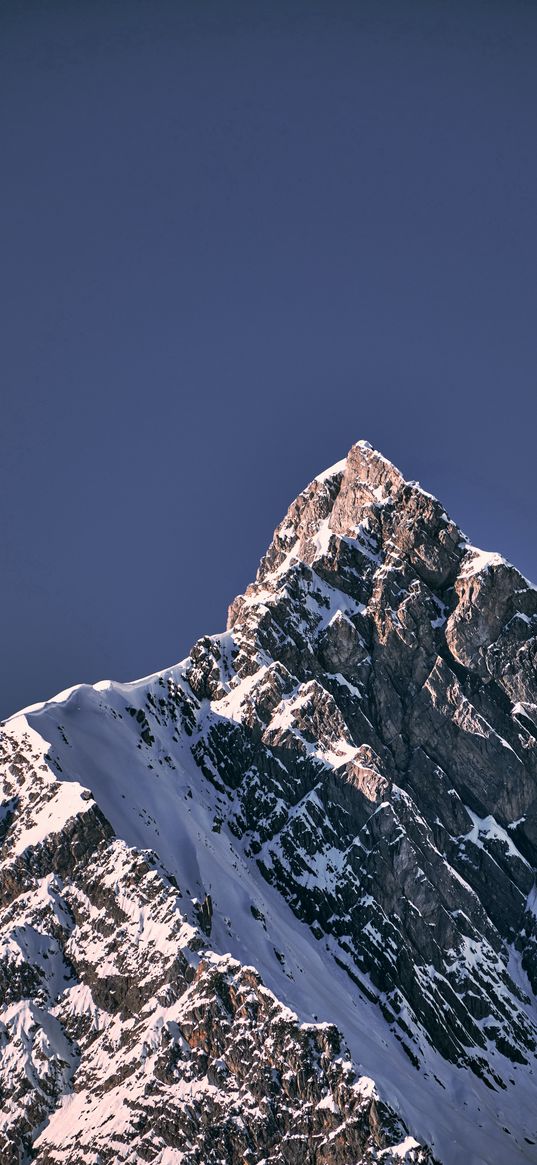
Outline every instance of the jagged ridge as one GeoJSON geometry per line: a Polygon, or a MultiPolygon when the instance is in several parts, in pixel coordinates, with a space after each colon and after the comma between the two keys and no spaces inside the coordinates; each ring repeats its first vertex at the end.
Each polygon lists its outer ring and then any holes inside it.
{"type": "MultiPolygon", "coordinates": [[[[363,442],[357,443],[344,461],[315,480],[291,506],[260,566],[256,582],[231,607],[227,634],[200,640],[182,666],[135,685],[78,689],[27,714],[21,723],[49,743],[46,762],[56,777],[54,797],[67,799],[59,833],[39,824],[54,873],[62,875],[73,795],[82,821],[124,837],[129,846],[150,847],[179,882],[186,901],[211,892],[212,915],[193,904],[216,950],[256,964],[275,993],[311,1020],[313,1008],[341,1024],[355,1056],[422,1141],[430,1141],[444,1163],[537,1160],[533,1074],[537,1027],[533,993],[537,975],[534,878],[536,853],[537,591],[509,563],[473,549],[439,503],[363,442]],[[465,1101],[456,1129],[452,1121],[462,1090],[465,1101]],[[82,801],[86,784],[97,800],[82,801]]],[[[18,895],[40,882],[18,804],[20,780],[7,780],[4,876],[18,895]]],[[[341,1160],[319,1137],[308,1149],[316,1161],[341,1160]]],[[[250,1151],[261,1162],[269,1147],[267,1131],[250,1151]]],[[[365,1138],[359,1150],[342,1136],[341,1153],[370,1151],[365,1138]]],[[[286,1137],[280,1130],[275,1139],[280,1153],[286,1137]]]]}

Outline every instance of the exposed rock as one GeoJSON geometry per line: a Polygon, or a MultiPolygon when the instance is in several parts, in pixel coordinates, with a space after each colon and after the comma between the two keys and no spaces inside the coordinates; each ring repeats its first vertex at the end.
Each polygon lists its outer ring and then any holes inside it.
{"type": "Polygon", "coordinates": [[[537,990],[537,590],[503,559],[474,550],[438,502],[361,441],[340,464],[313,481],[289,508],[251,586],[231,604],[227,634],[199,639],[185,663],[142,684],[87,687],[8,724],[4,743],[0,886],[5,940],[1,951],[0,1076],[4,1087],[3,1161],[70,1162],[150,1161],[158,1165],[301,1163],[332,1165],[440,1159],[444,1165],[516,1165],[537,1160],[536,1092],[537,990]]]}

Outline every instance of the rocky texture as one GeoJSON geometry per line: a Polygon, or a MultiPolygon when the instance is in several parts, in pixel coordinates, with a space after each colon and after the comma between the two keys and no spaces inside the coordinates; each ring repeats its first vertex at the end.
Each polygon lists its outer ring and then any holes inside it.
{"type": "Polygon", "coordinates": [[[276,1165],[297,1165],[305,1161],[331,1165],[351,1157],[360,1162],[433,1161],[379,1096],[372,1080],[358,1075],[335,1025],[303,1023],[266,988],[255,969],[210,951],[205,933],[211,930],[211,898],[193,904],[203,930],[186,921],[180,890],[151,852],[141,852],[118,840],[88,792],[71,801],[72,815],[62,822],[57,799],[62,786],[32,750],[30,736],[6,733],[3,744],[7,793],[18,788],[17,805],[5,834],[2,869],[3,911],[0,945],[0,983],[3,1004],[0,1025],[0,1084],[3,1102],[0,1124],[0,1160],[7,1165],[33,1160],[48,1165],[70,1162],[107,1165],[120,1161],[181,1162],[185,1165],[215,1165],[223,1161],[246,1165],[268,1159],[276,1165]]]}
{"type": "Polygon", "coordinates": [[[59,969],[51,987],[40,958],[12,953],[0,968],[5,993],[5,1150],[47,1163],[71,1159],[75,1143],[81,1160],[181,1162],[349,1162],[429,1159],[394,1115],[394,1109],[446,1165],[536,1161],[537,925],[534,884],[537,846],[537,590],[501,557],[476,551],[435,500],[363,441],[341,463],[315,480],[289,508],[251,586],[231,606],[227,633],[198,641],[185,664],[139,684],[76,689],[7,726],[0,891],[10,936],[29,925],[59,969]],[[342,1063],[337,1028],[315,1025],[313,1009],[338,1022],[360,1067],[378,1081],[384,1103],[342,1063]],[[48,912],[31,921],[46,886],[48,912]]]}

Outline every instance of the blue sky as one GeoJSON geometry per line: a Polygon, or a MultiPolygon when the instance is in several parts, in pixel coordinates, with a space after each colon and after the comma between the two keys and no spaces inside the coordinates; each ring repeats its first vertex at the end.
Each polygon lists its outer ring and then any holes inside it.
{"type": "Polygon", "coordinates": [[[0,715],[76,682],[142,675],[183,657],[198,635],[223,629],[228,601],[247,584],[287,504],[308,481],[363,436],[440,498],[474,542],[500,551],[537,579],[535,532],[536,462],[537,266],[535,112],[537,105],[537,8],[531,2],[398,2],[188,3],[153,0],[6,3],[0,14],[2,400],[0,629],[3,659],[0,715]]]}

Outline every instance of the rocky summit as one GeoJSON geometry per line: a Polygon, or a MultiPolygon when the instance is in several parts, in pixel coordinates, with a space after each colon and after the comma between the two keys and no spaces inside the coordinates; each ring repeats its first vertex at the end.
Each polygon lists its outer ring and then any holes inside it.
{"type": "Polygon", "coordinates": [[[3,1165],[115,1165],[147,1162],[159,1165],[516,1165],[537,1160],[537,589],[502,557],[473,548],[439,502],[363,441],[343,461],[320,475],[294,500],[246,592],[232,603],[226,633],[200,639],[182,664],[132,684],[80,685],[5,722],[1,738],[0,875],[0,1159],[3,1165]]]}

